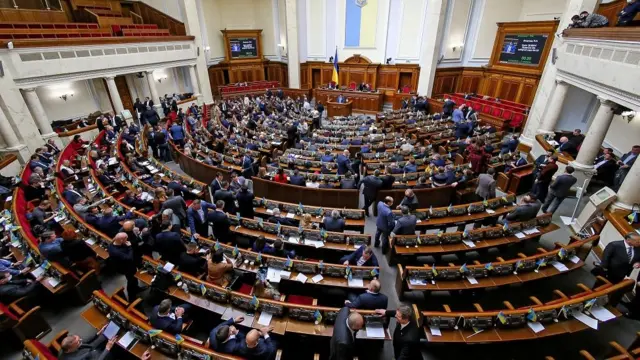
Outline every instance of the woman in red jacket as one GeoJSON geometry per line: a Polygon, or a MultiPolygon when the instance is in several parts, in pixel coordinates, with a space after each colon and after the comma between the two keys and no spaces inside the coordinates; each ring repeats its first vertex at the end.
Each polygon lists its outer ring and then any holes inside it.
{"type": "Polygon", "coordinates": [[[288,181],[287,177],[284,173],[284,170],[281,168],[279,168],[276,175],[275,175],[273,180],[279,183],[284,183],[284,184],[288,183],[288,181]]]}

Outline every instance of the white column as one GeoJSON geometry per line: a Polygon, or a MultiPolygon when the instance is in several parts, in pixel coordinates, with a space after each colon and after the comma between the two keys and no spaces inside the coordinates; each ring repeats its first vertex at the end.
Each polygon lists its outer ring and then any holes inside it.
{"type": "Polygon", "coordinates": [[[13,130],[20,140],[22,144],[27,145],[24,151],[29,153],[29,155],[33,153],[44,144],[44,142],[37,125],[31,114],[23,96],[19,88],[14,87],[15,85],[12,80],[10,84],[6,84],[7,76],[0,79],[0,104],[13,130]]]}
{"type": "Polygon", "coordinates": [[[198,98],[198,103],[202,102],[201,101],[202,95],[200,92],[200,87],[198,83],[197,71],[196,70],[196,65],[194,64],[195,65],[190,65],[188,66],[189,70],[190,79],[192,86],[193,96],[197,98],[198,98]]]}
{"type": "Polygon", "coordinates": [[[431,96],[437,64],[440,52],[440,48],[444,31],[445,18],[448,0],[428,0],[425,18],[424,38],[422,46],[422,51],[419,62],[420,68],[420,73],[418,85],[418,93],[423,96],[431,96]]]}
{"type": "Polygon", "coordinates": [[[156,81],[153,74],[153,71],[146,71],[146,77],[151,94],[150,98],[154,103],[153,107],[154,109],[161,119],[164,118],[164,113],[161,106],[159,97],[155,82],[156,81]]]}
{"type": "Polygon", "coordinates": [[[300,88],[300,64],[299,55],[298,32],[297,5],[297,0],[285,0],[286,29],[287,41],[288,76],[288,83],[290,88],[300,88]]]}
{"type": "Polygon", "coordinates": [[[596,114],[589,128],[576,159],[575,165],[582,168],[593,168],[593,162],[597,155],[604,140],[614,116],[613,112],[615,108],[616,104],[607,99],[605,99],[598,97],[600,104],[596,114]]]}
{"type": "Polygon", "coordinates": [[[115,83],[115,78],[112,76],[105,78],[110,96],[113,104],[115,114],[120,115],[124,111],[124,107],[118,91],[117,87],[115,83]]]}
{"type": "Polygon", "coordinates": [[[638,191],[638,185],[640,182],[640,161],[635,161],[626,176],[617,193],[617,201],[612,205],[615,207],[631,210],[634,204],[640,203],[640,191],[638,191]]]}
{"type": "MultiPolygon", "coordinates": [[[[23,89],[23,94],[27,105],[34,119],[43,139],[47,140],[54,137],[57,138],[57,134],[53,130],[45,110],[42,105],[36,92],[36,87],[23,89]]],[[[58,139],[59,145],[63,145],[58,139]]]]}
{"type": "Polygon", "coordinates": [[[14,148],[20,146],[20,142],[3,111],[0,108],[0,133],[6,145],[9,149],[14,148]]]}
{"type": "Polygon", "coordinates": [[[198,49],[194,49],[197,55],[196,62],[196,72],[199,83],[201,85],[200,90],[204,103],[209,104],[213,103],[213,98],[208,73],[207,60],[203,46],[201,25],[203,28],[205,24],[200,24],[198,7],[195,0],[180,0],[179,2],[182,10],[183,18],[187,34],[195,37],[195,44],[198,49]]]}
{"type": "Polygon", "coordinates": [[[544,134],[549,134],[553,133],[559,120],[563,105],[569,88],[569,84],[559,79],[556,79],[555,84],[555,88],[544,118],[537,132],[544,134]]]}

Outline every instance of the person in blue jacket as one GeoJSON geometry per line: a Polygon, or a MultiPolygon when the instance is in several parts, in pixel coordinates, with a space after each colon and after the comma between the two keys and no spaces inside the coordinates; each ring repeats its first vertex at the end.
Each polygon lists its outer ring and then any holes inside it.
{"type": "Polygon", "coordinates": [[[170,137],[177,146],[182,147],[184,146],[184,139],[185,137],[183,128],[181,123],[175,122],[174,122],[169,129],[169,133],[170,137]]]}
{"type": "Polygon", "coordinates": [[[149,320],[154,329],[165,331],[171,334],[178,334],[182,332],[182,328],[184,321],[185,312],[191,307],[187,304],[173,308],[172,307],[172,303],[170,299],[165,299],[158,305],[153,308],[152,313],[149,320]]]}
{"type": "Polygon", "coordinates": [[[360,266],[371,266],[375,267],[379,266],[377,259],[371,247],[366,246],[362,246],[354,252],[341,258],[339,262],[345,265],[360,266]]]}
{"type": "Polygon", "coordinates": [[[246,337],[245,340],[240,349],[240,356],[241,356],[249,360],[271,360],[275,359],[277,348],[275,341],[269,336],[269,332],[273,330],[273,327],[264,327],[260,329],[254,329],[249,332],[246,337]]]}
{"type": "Polygon", "coordinates": [[[214,350],[219,352],[236,355],[239,354],[239,350],[245,339],[245,335],[238,330],[234,325],[244,322],[244,317],[240,316],[238,317],[229,319],[212,329],[209,336],[210,344],[209,346],[214,350]]]}

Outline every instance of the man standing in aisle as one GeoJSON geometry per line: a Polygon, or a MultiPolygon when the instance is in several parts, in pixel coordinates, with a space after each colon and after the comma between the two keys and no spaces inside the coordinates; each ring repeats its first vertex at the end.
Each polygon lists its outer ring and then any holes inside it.
{"type": "Polygon", "coordinates": [[[333,329],[333,334],[330,343],[330,349],[329,360],[352,360],[356,353],[355,348],[355,341],[357,332],[364,327],[364,319],[360,313],[350,311],[349,307],[343,307],[337,314],[333,329]]]}
{"type": "Polygon", "coordinates": [[[388,242],[390,234],[394,227],[395,220],[391,208],[393,204],[393,197],[385,197],[384,201],[380,201],[377,206],[377,213],[376,226],[377,228],[374,239],[374,246],[379,248],[380,244],[380,240],[382,243],[382,253],[387,253],[389,244],[388,242]]]}
{"type": "Polygon", "coordinates": [[[382,185],[382,181],[383,180],[379,179],[380,171],[376,169],[373,175],[369,175],[365,177],[361,180],[361,184],[364,185],[363,191],[364,201],[364,208],[366,216],[369,216],[369,208],[375,201],[378,191],[382,185]]]}
{"type": "Polygon", "coordinates": [[[550,185],[548,194],[542,207],[542,212],[545,213],[549,212],[553,214],[568,195],[570,188],[578,181],[572,174],[575,169],[571,166],[567,166],[565,169],[565,173],[557,177],[550,185]]]}
{"type": "Polygon", "coordinates": [[[393,334],[393,340],[394,356],[396,360],[412,360],[423,359],[420,349],[420,332],[413,318],[413,312],[409,306],[405,305],[401,305],[395,310],[377,309],[376,314],[389,317],[394,316],[397,322],[395,330],[393,334]]]}

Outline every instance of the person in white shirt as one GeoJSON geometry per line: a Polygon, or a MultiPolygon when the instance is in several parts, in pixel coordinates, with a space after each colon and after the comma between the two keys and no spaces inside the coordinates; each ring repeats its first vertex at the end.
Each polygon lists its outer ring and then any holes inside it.
{"type": "Polygon", "coordinates": [[[309,180],[310,181],[306,182],[306,187],[313,188],[319,188],[320,184],[317,182],[317,178],[316,175],[312,175],[309,180]]]}
{"type": "Polygon", "coordinates": [[[75,174],[75,170],[72,168],[69,160],[64,160],[60,168],[60,169],[62,173],[65,177],[68,177],[75,174]]]}
{"type": "Polygon", "coordinates": [[[413,152],[414,148],[414,146],[407,141],[405,140],[401,146],[401,150],[405,152],[413,152]]]}

